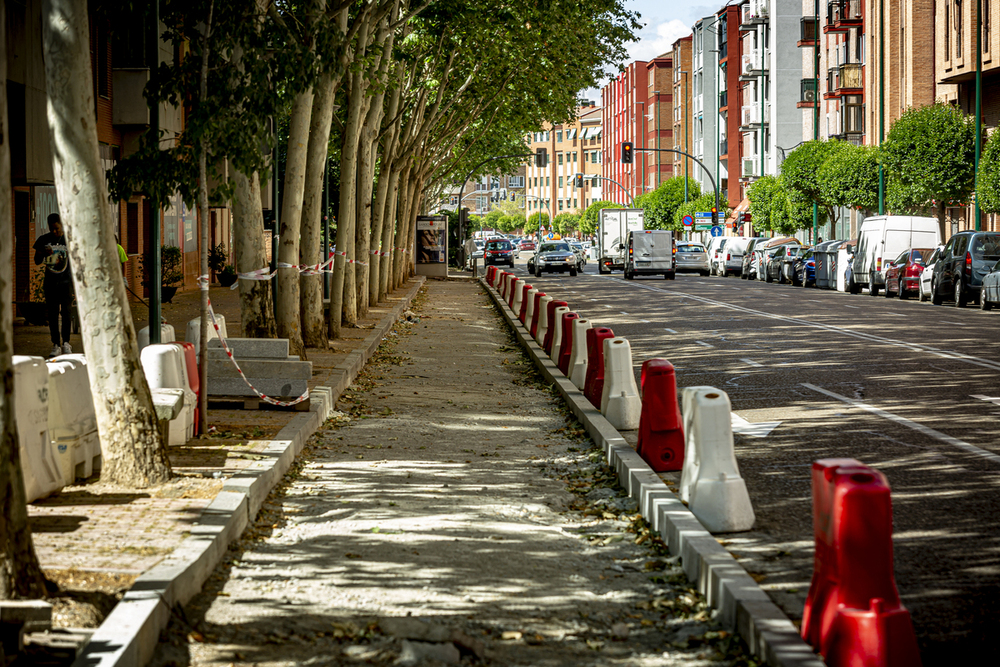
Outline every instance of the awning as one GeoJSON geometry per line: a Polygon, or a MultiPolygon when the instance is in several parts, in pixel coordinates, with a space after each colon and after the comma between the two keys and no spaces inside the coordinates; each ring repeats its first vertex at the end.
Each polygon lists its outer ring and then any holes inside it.
{"type": "Polygon", "coordinates": [[[572,128],[574,129],[569,129],[567,132],[567,137],[568,139],[572,139],[576,138],[577,130],[578,129],[572,128]]]}
{"type": "Polygon", "coordinates": [[[726,221],[727,224],[731,224],[738,219],[741,214],[749,210],[750,203],[750,199],[744,198],[737,207],[733,209],[726,221]]]}

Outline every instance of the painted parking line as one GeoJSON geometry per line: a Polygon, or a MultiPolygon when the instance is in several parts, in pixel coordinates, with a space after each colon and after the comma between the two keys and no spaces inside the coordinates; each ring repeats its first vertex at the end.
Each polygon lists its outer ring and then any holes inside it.
{"type": "Polygon", "coordinates": [[[872,413],[905,426],[918,432],[995,463],[1000,464],[1000,456],[918,423],[854,399],[837,394],[808,383],[800,383],[803,387],[830,397],[852,406],[872,413]]]}
{"type": "Polygon", "coordinates": [[[664,328],[665,331],[672,334],[677,334],[676,330],[669,328],[664,328]]]}

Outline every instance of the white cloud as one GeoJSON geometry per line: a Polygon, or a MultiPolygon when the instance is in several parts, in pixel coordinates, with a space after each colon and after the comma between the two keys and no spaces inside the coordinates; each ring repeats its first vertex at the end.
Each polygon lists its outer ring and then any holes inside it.
{"type": "Polygon", "coordinates": [[[639,33],[639,41],[632,43],[627,47],[633,60],[649,60],[668,52],[676,40],[691,33],[691,27],[678,19],[674,19],[654,25],[648,24],[639,33]]]}

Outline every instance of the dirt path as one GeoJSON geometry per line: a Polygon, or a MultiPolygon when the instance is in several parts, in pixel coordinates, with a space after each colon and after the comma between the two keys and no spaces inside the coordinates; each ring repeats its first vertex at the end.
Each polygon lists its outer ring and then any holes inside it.
{"type": "Polygon", "coordinates": [[[318,432],[295,468],[268,501],[256,525],[169,631],[153,664],[322,665],[375,664],[632,665],[746,664],[734,639],[712,629],[704,605],[637,519],[632,502],[620,495],[599,454],[513,343],[476,283],[430,282],[415,308],[414,323],[401,323],[338,407],[345,415],[318,432]]]}

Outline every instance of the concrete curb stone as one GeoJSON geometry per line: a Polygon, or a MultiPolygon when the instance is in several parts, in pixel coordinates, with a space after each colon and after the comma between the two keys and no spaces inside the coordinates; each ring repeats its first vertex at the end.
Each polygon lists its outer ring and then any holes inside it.
{"type": "Polygon", "coordinates": [[[671,553],[679,556],[686,575],[706,597],[710,607],[717,611],[720,622],[739,633],[754,654],[776,667],[823,667],[824,663],[801,638],[797,628],[719,542],[698,520],[608,421],[563,374],[542,350],[499,294],[481,277],[480,282],[546,380],[554,384],[574,414],[605,453],[607,461],[630,497],[637,501],[640,512],[667,545],[671,553]]]}
{"type": "Polygon", "coordinates": [[[231,544],[237,540],[256,515],[270,491],[283,477],[310,437],[330,415],[336,400],[351,383],[424,284],[426,278],[419,276],[413,279],[415,283],[366,338],[363,348],[350,353],[337,368],[341,377],[330,387],[317,387],[311,393],[310,411],[296,415],[280,430],[262,453],[265,457],[226,481],[222,490],[191,527],[190,534],[167,558],[141,575],[97,630],[73,665],[77,667],[142,667],[152,658],[160,633],[168,625],[173,607],[185,604],[198,593],[231,544]]]}

